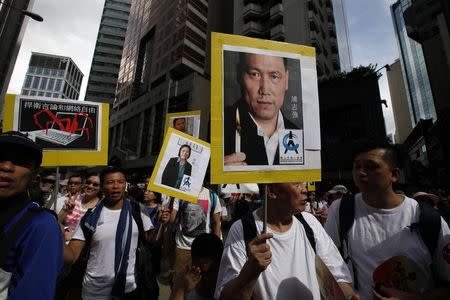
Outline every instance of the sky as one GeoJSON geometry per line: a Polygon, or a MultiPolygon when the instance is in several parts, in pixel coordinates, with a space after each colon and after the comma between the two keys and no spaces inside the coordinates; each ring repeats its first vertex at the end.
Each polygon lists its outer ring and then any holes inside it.
{"type": "MultiPolygon", "coordinates": [[[[29,19],[21,47],[7,92],[19,94],[24,80],[31,52],[40,52],[71,57],[84,74],[81,90],[80,99],[84,99],[93,54],[103,7],[105,0],[35,0],[34,6],[29,10],[39,14],[45,19],[42,23],[29,19]]],[[[345,2],[353,66],[377,64],[379,68],[387,64],[393,63],[399,56],[389,6],[396,1],[390,0],[344,0],[345,2]]],[[[383,76],[379,79],[381,98],[388,100],[388,108],[382,108],[385,116],[387,133],[395,131],[390,102],[390,98],[385,69],[381,69],[383,76]]]]}

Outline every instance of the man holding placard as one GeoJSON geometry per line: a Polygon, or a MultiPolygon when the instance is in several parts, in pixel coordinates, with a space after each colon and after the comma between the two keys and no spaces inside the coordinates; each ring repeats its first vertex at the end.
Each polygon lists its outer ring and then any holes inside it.
{"type": "Polygon", "coordinates": [[[445,249],[450,247],[450,231],[448,226],[434,209],[421,204],[412,199],[394,192],[393,185],[399,178],[401,157],[396,149],[389,145],[368,143],[361,146],[355,153],[353,163],[353,180],[361,192],[352,197],[344,197],[331,206],[325,228],[337,246],[341,248],[343,256],[352,266],[355,287],[363,299],[382,299],[393,297],[401,299],[447,299],[450,292],[447,285],[450,280],[450,256],[445,254],[445,249]],[[402,272],[411,265],[417,266],[416,271],[402,272]],[[380,269],[384,279],[394,279],[377,281],[380,269]],[[394,270],[391,267],[394,256],[396,260],[394,270]],[[410,290],[405,289],[406,285],[414,287],[410,290]]]}
{"type": "MultiPolygon", "coordinates": [[[[293,131],[300,129],[285,117],[281,111],[285,99],[285,94],[288,88],[289,74],[287,67],[287,59],[279,56],[250,53],[239,53],[240,69],[240,80],[242,92],[242,98],[237,103],[227,110],[225,115],[224,142],[225,151],[224,164],[229,165],[280,165],[280,144],[288,150],[299,144],[293,141],[296,135],[293,131]],[[284,141],[283,137],[290,132],[291,137],[284,141]]],[[[295,149],[298,154],[299,149],[295,149]]]]}
{"type": "Polygon", "coordinates": [[[244,218],[234,223],[229,232],[225,246],[218,278],[215,297],[222,299],[322,299],[316,274],[315,259],[316,254],[324,261],[338,283],[345,296],[349,299],[356,296],[350,284],[351,276],[337,249],[320,224],[312,214],[302,213],[305,221],[314,234],[314,246],[310,242],[304,225],[293,215],[304,209],[307,201],[307,192],[303,183],[268,184],[267,201],[268,211],[267,232],[263,234],[263,209],[258,209],[252,213],[253,221],[256,226],[256,238],[246,243],[246,229],[248,224],[243,225],[244,218]]]}

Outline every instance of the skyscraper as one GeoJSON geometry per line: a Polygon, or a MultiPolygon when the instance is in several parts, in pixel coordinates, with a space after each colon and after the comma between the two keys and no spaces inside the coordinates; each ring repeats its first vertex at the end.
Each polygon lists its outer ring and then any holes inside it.
{"type": "Polygon", "coordinates": [[[122,54],[130,10],[131,0],[105,0],[105,3],[100,24],[89,77],[85,99],[91,101],[106,102],[113,103],[115,96],[115,92],[122,54]]]}
{"type": "Polygon", "coordinates": [[[340,60],[340,66],[342,71],[348,72],[352,70],[352,57],[349,39],[349,33],[346,12],[345,0],[332,0],[333,4],[333,9],[335,20],[336,31],[337,35],[339,56],[340,60]]]}
{"type": "Polygon", "coordinates": [[[46,97],[72,99],[78,99],[79,97],[83,74],[70,57],[59,56],[41,53],[32,52],[24,82],[21,94],[25,95],[46,97]]]}
{"type": "Polygon", "coordinates": [[[120,161],[124,168],[146,168],[142,171],[148,172],[148,166],[159,153],[163,137],[165,113],[193,110],[202,110],[201,120],[200,137],[206,139],[209,119],[210,85],[208,77],[209,69],[209,32],[221,27],[223,15],[230,16],[223,9],[229,7],[230,1],[183,0],[166,1],[133,0],[132,2],[117,86],[116,96],[110,120],[110,161],[120,161]],[[208,20],[215,20],[211,24],[208,20]]]}
{"type": "Polygon", "coordinates": [[[10,79],[12,74],[19,50],[28,19],[20,10],[29,10],[33,5],[34,0],[17,0],[13,1],[9,0],[4,0],[0,5],[0,84],[0,118],[2,118],[3,102],[4,96],[8,88],[10,79]]]}
{"type": "Polygon", "coordinates": [[[387,75],[393,113],[396,131],[395,136],[395,141],[399,143],[403,143],[406,139],[413,129],[413,121],[410,115],[411,108],[411,104],[408,100],[404,83],[404,79],[401,67],[400,61],[397,60],[393,63],[392,63],[386,73],[387,75]]]}
{"type": "Polygon", "coordinates": [[[233,33],[240,34],[248,36],[313,46],[316,48],[317,60],[317,73],[319,78],[324,78],[334,74],[340,70],[340,65],[336,31],[332,0],[272,0],[268,1],[252,0],[234,0],[234,20],[233,33]]]}
{"type": "Polygon", "coordinates": [[[400,54],[400,60],[405,80],[406,89],[409,100],[411,104],[411,117],[414,125],[418,123],[420,119],[431,119],[436,120],[436,113],[433,98],[422,48],[420,44],[408,37],[403,14],[407,8],[411,5],[411,0],[399,0],[391,6],[391,10],[400,54]]]}

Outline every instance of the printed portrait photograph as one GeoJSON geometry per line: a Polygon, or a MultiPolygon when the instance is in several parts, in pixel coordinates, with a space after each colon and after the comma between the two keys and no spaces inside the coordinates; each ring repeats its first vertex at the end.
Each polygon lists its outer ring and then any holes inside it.
{"type": "Polygon", "coordinates": [[[187,135],[172,129],[168,132],[160,156],[153,172],[156,172],[153,183],[154,185],[164,189],[163,193],[173,196],[178,197],[180,192],[181,193],[197,197],[200,192],[210,157],[210,148],[196,141],[197,139],[188,137],[187,135]]]}
{"type": "Polygon", "coordinates": [[[273,51],[257,49],[224,49],[223,54],[223,132],[224,154],[224,170],[236,171],[259,170],[282,170],[288,166],[304,164],[303,109],[301,70],[301,60],[293,55],[273,51]]]}
{"type": "Polygon", "coordinates": [[[167,114],[166,125],[166,132],[168,127],[171,127],[177,130],[197,138],[199,137],[200,129],[200,111],[194,111],[190,112],[174,113],[167,114]]]}

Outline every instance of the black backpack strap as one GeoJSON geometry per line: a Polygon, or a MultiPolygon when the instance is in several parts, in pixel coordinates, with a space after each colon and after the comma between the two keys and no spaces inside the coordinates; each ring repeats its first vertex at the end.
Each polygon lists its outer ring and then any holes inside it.
{"type": "Polygon", "coordinates": [[[257,231],[254,217],[252,213],[253,212],[250,212],[242,217],[241,220],[243,228],[244,238],[244,240],[246,248],[247,256],[249,256],[249,252],[248,245],[257,235],[257,231]]]}
{"type": "Polygon", "coordinates": [[[93,208],[89,208],[81,219],[80,222],[80,226],[83,232],[83,234],[85,238],[85,247],[89,248],[92,237],[92,231],[86,227],[85,223],[86,219],[91,212],[93,208]]]}
{"type": "Polygon", "coordinates": [[[339,210],[339,231],[340,245],[339,250],[345,261],[349,258],[347,256],[344,252],[344,245],[348,248],[348,233],[354,222],[355,212],[355,200],[353,196],[348,196],[346,195],[341,198],[339,210]]]}
{"type": "Polygon", "coordinates": [[[131,202],[132,210],[132,216],[136,223],[138,227],[139,236],[139,240],[144,243],[146,242],[145,232],[141,215],[141,208],[140,203],[139,203],[135,201],[129,201],[131,202]]]}
{"type": "Polygon", "coordinates": [[[439,212],[430,205],[421,201],[418,201],[420,209],[419,224],[419,232],[423,241],[427,247],[429,251],[433,260],[434,255],[437,245],[441,229],[441,218],[439,212]]]}
{"type": "MultiPolygon", "coordinates": [[[[350,229],[353,225],[355,217],[355,200],[354,196],[350,195],[344,195],[341,199],[340,203],[339,212],[339,232],[340,244],[339,251],[342,257],[347,264],[351,261],[348,251],[349,247],[348,242],[348,233],[350,229]]],[[[353,274],[354,288],[358,290],[359,286],[356,267],[353,262],[351,263],[353,274]]]]}
{"type": "Polygon", "coordinates": [[[313,230],[303,217],[302,213],[299,213],[294,216],[300,221],[304,228],[308,239],[310,244],[315,252],[316,252],[316,244],[313,230]]]}
{"type": "Polygon", "coordinates": [[[0,265],[4,264],[6,257],[17,237],[22,231],[29,222],[35,215],[44,210],[39,207],[34,207],[28,209],[20,219],[14,224],[10,230],[2,235],[2,239],[0,241],[0,265]]]}

